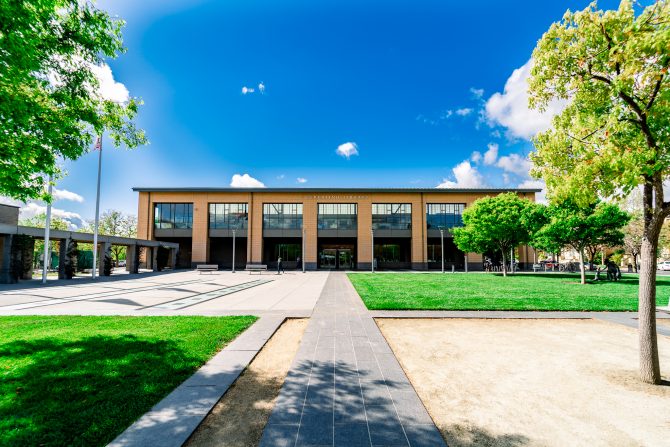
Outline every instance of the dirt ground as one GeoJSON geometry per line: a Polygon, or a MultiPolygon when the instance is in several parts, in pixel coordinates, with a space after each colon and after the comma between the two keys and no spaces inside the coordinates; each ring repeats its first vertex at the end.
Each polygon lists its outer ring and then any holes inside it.
{"type": "Polygon", "coordinates": [[[643,385],[637,378],[638,352],[636,330],[624,326],[592,320],[540,320],[378,319],[377,322],[430,413],[450,446],[670,446],[670,337],[659,336],[659,345],[664,386],[643,385]]]}
{"type": "Polygon", "coordinates": [[[257,446],[291,363],[297,351],[308,320],[304,319],[293,319],[285,322],[271,338],[243,373],[213,409],[212,411],[189,439],[185,445],[191,447],[217,446],[236,447],[257,446]]]}

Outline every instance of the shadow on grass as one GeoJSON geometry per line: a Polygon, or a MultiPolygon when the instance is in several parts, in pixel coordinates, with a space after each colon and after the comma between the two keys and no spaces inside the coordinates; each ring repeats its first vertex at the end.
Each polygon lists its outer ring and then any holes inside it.
{"type": "Polygon", "coordinates": [[[193,372],[202,362],[195,358],[188,357],[174,342],[158,340],[144,340],[131,335],[118,336],[93,336],[74,341],[61,341],[57,339],[21,340],[4,344],[0,350],[0,357],[10,361],[10,367],[0,373],[0,446],[23,446],[104,445],[150,408],[193,372]]]}

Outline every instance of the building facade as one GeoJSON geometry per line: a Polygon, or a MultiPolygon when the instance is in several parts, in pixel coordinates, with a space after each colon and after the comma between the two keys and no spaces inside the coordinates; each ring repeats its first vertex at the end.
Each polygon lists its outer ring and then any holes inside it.
{"type": "MultiPolygon", "coordinates": [[[[462,253],[453,242],[451,229],[462,224],[461,213],[478,198],[513,191],[521,197],[534,200],[536,189],[378,189],[273,188],[151,188],[135,187],[139,194],[138,211],[138,238],[178,243],[180,247],[177,262],[178,267],[190,268],[198,264],[217,264],[222,268],[232,267],[234,246],[236,268],[244,268],[245,264],[258,263],[274,268],[280,256],[285,268],[299,268],[302,261],[307,269],[347,269],[370,270],[374,261],[376,269],[442,269],[442,250],[446,268],[477,270],[482,270],[485,256],[496,259],[500,254],[462,253]]],[[[533,261],[533,253],[529,247],[519,247],[515,255],[522,268],[533,261]]]]}

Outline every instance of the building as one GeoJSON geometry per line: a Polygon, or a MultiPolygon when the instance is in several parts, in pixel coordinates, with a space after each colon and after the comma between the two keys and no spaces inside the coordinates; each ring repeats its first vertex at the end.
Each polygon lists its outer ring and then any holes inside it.
{"type": "MultiPolygon", "coordinates": [[[[139,192],[138,215],[138,238],[178,243],[180,247],[177,262],[178,267],[188,268],[202,263],[217,264],[222,268],[231,268],[235,244],[235,268],[242,268],[249,263],[259,263],[274,267],[278,258],[282,258],[285,268],[298,268],[300,260],[304,261],[306,269],[371,269],[373,260],[373,239],[375,267],[379,269],[441,269],[443,248],[446,269],[464,270],[466,261],[468,270],[483,270],[482,254],[463,254],[453,243],[450,229],[462,224],[461,215],[464,209],[481,197],[512,191],[522,197],[534,200],[537,189],[447,189],[279,188],[155,188],[135,187],[134,191],[139,192]]],[[[533,261],[532,249],[520,246],[516,255],[522,268],[533,261]]],[[[494,260],[500,255],[492,252],[491,256],[494,260]]]]}

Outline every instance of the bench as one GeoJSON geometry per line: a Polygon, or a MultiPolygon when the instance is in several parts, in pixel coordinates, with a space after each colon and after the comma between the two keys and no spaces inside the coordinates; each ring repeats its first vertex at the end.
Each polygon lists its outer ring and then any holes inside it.
{"type": "Polygon", "coordinates": [[[543,266],[540,264],[533,264],[533,272],[537,272],[543,269],[543,266]]]}
{"type": "Polygon", "coordinates": [[[218,265],[202,264],[200,264],[196,266],[196,271],[198,271],[201,275],[202,273],[203,272],[207,272],[212,273],[210,272],[218,271],[218,265]]]}
{"type": "Polygon", "coordinates": [[[263,271],[267,271],[268,270],[267,265],[259,264],[247,264],[245,268],[246,271],[249,271],[250,274],[254,272],[259,272],[257,273],[262,274],[263,271]]]}

